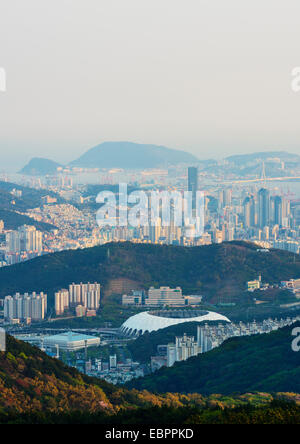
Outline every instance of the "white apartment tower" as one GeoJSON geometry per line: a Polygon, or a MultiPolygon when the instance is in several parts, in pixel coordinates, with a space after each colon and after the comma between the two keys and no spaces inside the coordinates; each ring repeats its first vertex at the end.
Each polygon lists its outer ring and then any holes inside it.
{"type": "Polygon", "coordinates": [[[8,253],[33,252],[42,253],[43,249],[42,240],[42,233],[33,226],[24,225],[24,226],[19,227],[17,231],[11,231],[6,234],[6,248],[8,253]]]}
{"type": "Polygon", "coordinates": [[[86,308],[90,310],[98,310],[100,306],[101,290],[101,285],[97,283],[90,284],[92,283],[82,284],[84,283],[76,284],[74,283],[69,286],[69,296],[70,306],[74,306],[81,305],[86,308]]]}
{"type": "Polygon", "coordinates": [[[23,295],[17,293],[13,296],[7,296],[4,301],[4,315],[5,319],[10,320],[15,319],[24,320],[29,318],[33,320],[38,321],[44,320],[47,312],[47,295],[41,292],[40,295],[34,292],[30,294],[26,293],[23,295]]]}
{"type": "Polygon", "coordinates": [[[55,307],[56,315],[61,315],[67,310],[68,310],[70,304],[69,291],[65,289],[55,293],[55,307]]]}

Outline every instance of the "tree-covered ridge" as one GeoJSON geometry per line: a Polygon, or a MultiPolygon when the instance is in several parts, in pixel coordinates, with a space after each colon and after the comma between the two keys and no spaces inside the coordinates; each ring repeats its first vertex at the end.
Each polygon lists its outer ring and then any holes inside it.
{"type": "Polygon", "coordinates": [[[202,355],[191,358],[184,362],[177,363],[171,368],[163,368],[154,374],[141,379],[134,380],[127,384],[128,388],[144,389],[156,392],[176,391],[182,393],[196,392],[208,395],[215,393],[221,393],[226,395],[251,391],[280,392],[300,392],[300,353],[294,352],[291,346],[293,338],[292,329],[300,326],[300,322],[292,327],[287,327],[268,334],[246,337],[232,338],[224,342],[220,347],[202,355]]]}
{"type": "Polygon", "coordinates": [[[300,257],[281,250],[272,250],[268,253],[261,253],[257,251],[257,247],[251,243],[237,242],[191,248],[145,244],[134,244],[126,242],[107,244],[103,246],[73,251],[65,251],[48,255],[4,269],[0,269],[0,297],[18,291],[22,292],[35,290],[48,292],[50,301],[55,290],[68,286],[70,282],[89,282],[97,281],[106,287],[111,280],[118,278],[130,279],[146,289],[152,286],[168,285],[172,287],[181,286],[186,294],[196,293],[205,295],[211,302],[240,300],[245,294],[245,283],[255,278],[262,272],[264,282],[274,283],[300,276],[300,257]]]}
{"type": "Polygon", "coordinates": [[[154,394],[145,390],[139,391],[111,385],[102,380],[88,377],[80,373],[76,369],[67,367],[61,362],[48,356],[37,348],[7,336],[7,353],[0,353],[0,423],[11,422],[37,423],[41,422],[92,423],[149,423],[162,421],[167,423],[173,418],[182,422],[190,420],[200,421],[199,414],[203,420],[205,411],[210,411],[239,408],[245,408],[250,405],[254,408],[259,408],[271,406],[273,401],[281,399],[285,401],[300,402],[299,394],[291,393],[273,395],[266,393],[249,393],[234,396],[214,395],[205,397],[198,393],[190,394],[167,393],[163,394],[154,394]]]}
{"type": "Polygon", "coordinates": [[[10,412],[8,413],[0,413],[0,424],[85,424],[83,425],[94,424],[117,425],[123,424],[146,425],[153,426],[154,424],[167,425],[176,425],[223,424],[300,424],[300,406],[292,401],[284,399],[276,399],[265,405],[256,406],[250,404],[239,407],[231,408],[225,407],[221,405],[213,405],[207,408],[195,407],[157,407],[141,408],[134,410],[122,410],[115,415],[108,415],[104,412],[99,412],[93,413],[78,411],[56,413],[54,412],[36,412],[20,414],[10,412]]]}

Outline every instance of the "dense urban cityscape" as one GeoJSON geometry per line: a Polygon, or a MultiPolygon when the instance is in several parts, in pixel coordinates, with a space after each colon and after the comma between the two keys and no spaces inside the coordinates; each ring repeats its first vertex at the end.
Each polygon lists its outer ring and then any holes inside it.
{"type": "MultiPolygon", "coordinates": [[[[284,182],[284,175],[299,174],[300,169],[285,164],[280,158],[265,158],[265,160],[253,159],[246,167],[256,166],[257,177],[252,175],[240,181],[235,177],[236,185],[228,186],[224,174],[220,177],[215,173],[208,174],[203,166],[184,167],[167,170],[134,171],[134,180],[128,188],[146,190],[147,194],[164,191],[183,193],[190,190],[195,205],[196,193],[202,186],[205,194],[205,231],[199,236],[191,238],[185,235],[187,227],[180,227],[171,222],[169,226],[163,226],[160,218],[154,225],[135,227],[119,227],[117,217],[114,226],[99,227],[95,216],[97,193],[104,188],[117,190],[115,183],[129,177],[126,171],[119,170],[106,172],[75,169],[63,172],[58,169],[56,176],[36,177],[22,177],[21,182],[41,193],[41,206],[29,209],[21,214],[39,223],[47,224],[47,230],[40,231],[33,225],[22,225],[13,230],[6,230],[5,222],[1,220],[2,244],[2,268],[38,257],[60,251],[82,249],[117,242],[126,242],[189,247],[219,244],[236,240],[253,242],[261,253],[267,255],[272,248],[285,250],[298,255],[300,246],[300,205],[294,194],[266,178],[266,167],[277,167],[282,173],[284,185],[289,189],[294,185],[293,181],[284,182]],[[80,182],[83,172],[85,178],[94,183],[86,185],[80,182]],[[101,181],[107,181],[107,173],[111,183],[101,185],[101,181]],[[246,185],[238,183],[245,181],[246,185]]],[[[205,304],[202,294],[183,294],[182,288],[169,288],[167,280],[164,286],[157,288],[133,289],[125,294],[121,294],[120,307],[131,307],[139,313],[130,317],[117,328],[110,327],[79,329],[54,328],[49,321],[100,318],[103,307],[103,283],[72,282],[65,288],[57,289],[51,296],[49,305],[45,289],[7,295],[0,302],[3,309],[2,323],[15,337],[39,346],[42,350],[89,375],[102,378],[113,384],[124,384],[131,380],[159,370],[162,366],[171,367],[176,362],[185,360],[216,348],[229,338],[266,333],[296,323],[300,316],[267,318],[261,322],[232,322],[227,317],[211,311],[203,311],[205,304]],[[179,318],[184,322],[200,322],[197,332],[197,338],[185,334],[176,337],[174,343],[158,344],[157,355],[153,354],[147,363],[141,363],[134,359],[127,345],[141,335],[177,324],[179,318]],[[162,312],[158,310],[172,308],[176,311],[162,312]],[[154,321],[147,318],[147,314],[153,317],[154,321]],[[154,326],[157,319],[163,321],[154,326]],[[210,327],[207,321],[216,323],[210,327]],[[42,333],[43,323],[47,326],[42,333]]],[[[266,283],[262,274],[243,284],[245,293],[253,293],[257,304],[264,302],[264,295],[271,291],[288,291],[287,303],[279,306],[296,310],[300,305],[300,280],[298,275],[287,281],[266,283]]],[[[15,198],[22,199],[22,187],[16,185],[10,192],[13,206],[15,198]]],[[[9,184],[9,179],[6,175],[4,183],[9,184]]],[[[233,178],[229,168],[228,177],[233,178]]]]}
{"type": "Polygon", "coordinates": [[[204,424],[300,424],[300,202],[299,99],[300,95],[299,28],[300,4],[294,0],[213,1],[135,0],[63,0],[14,2],[0,1],[0,424],[97,425],[97,438],[103,441],[143,442],[154,439],[201,441],[204,424]]]}

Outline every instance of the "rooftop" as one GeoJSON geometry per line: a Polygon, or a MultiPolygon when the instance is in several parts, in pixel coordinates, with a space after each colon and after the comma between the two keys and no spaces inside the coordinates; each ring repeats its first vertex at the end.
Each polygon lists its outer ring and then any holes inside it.
{"type": "Polygon", "coordinates": [[[97,338],[95,337],[97,336],[92,336],[81,334],[74,332],[70,332],[72,331],[68,332],[52,336],[47,337],[46,339],[49,340],[49,339],[52,340],[68,342],[72,342],[89,340],[97,338]]]}

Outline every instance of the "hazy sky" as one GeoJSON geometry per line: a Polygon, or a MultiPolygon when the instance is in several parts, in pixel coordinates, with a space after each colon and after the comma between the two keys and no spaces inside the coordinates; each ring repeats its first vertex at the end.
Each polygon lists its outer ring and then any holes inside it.
{"type": "Polygon", "coordinates": [[[260,150],[284,149],[300,153],[300,95],[291,90],[291,70],[300,64],[300,0],[53,0],[0,0],[0,67],[4,67],[7,73],[7,93],[0,93],[0,168],[9,164],[18,167],[35,155],[44,156],[63,162],[72,160],[91,147],[106,140],[123,140],[160,144],[190,151],[201,158],[260,150]]]}

